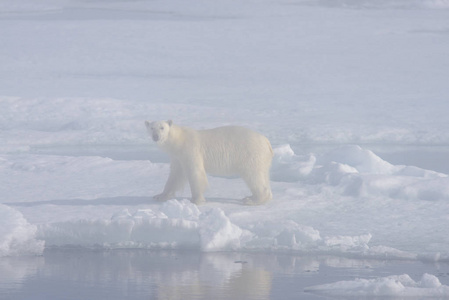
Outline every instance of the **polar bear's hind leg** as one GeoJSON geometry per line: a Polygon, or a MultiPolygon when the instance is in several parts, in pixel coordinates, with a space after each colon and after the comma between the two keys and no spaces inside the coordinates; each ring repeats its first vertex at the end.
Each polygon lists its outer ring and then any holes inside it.
{"type": "Polygon", "coordinates": [[[261,172],[255,172],[242,176],[252,193],[252,195],[243,199],[246,205],[259,205],[264,204],[268,202],[272,199],[272,194],[270,186],[268,169],[261,172]]]}

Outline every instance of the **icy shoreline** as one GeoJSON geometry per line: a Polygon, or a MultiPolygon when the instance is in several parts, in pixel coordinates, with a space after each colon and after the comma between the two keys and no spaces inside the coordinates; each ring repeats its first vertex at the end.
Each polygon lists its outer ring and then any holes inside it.
{"type": "MultiPolygon", "coordinates": [[[[243,206],[236,198],[244,197],[245,187],[239,180],[211,178],[210,200],[206,205],[198,207],[183,197],[163,203],[154,202],[149,196],[139,196],[149,176],[150,190],[162,186],[169,164],[133,161],[115,161],[108,158],[40,155],[3,155],[0,175],[13,186],[22,186],[9,195],[10,190],[4,190],[2,209],[6,215],[15,216],[17,227],[7,227],[11,222],[6,220],[4,226],[7,230],[5,237],[27,228],[35,228],[32,232],[24,235],[24,239],[35,243],[35,255],[43,250],[43,242],[48,247],[100,247],[106,249],[192,249],[202,251],[247,251],[331,255],[358,258],[442,261],[449,261],[449,253],[445,250],[447,239],[444,234],[444,218],[434,218],[432,222],[413,228],[408,226],[437,212],[444,216],[449,195],[448,175],[415,167],[391,165],[370,151],[357,146],[346,146],[318,155],[296,155],[288,144],[274,149],[275,155],[271,174],[275,198],[270,204],[256,208],[243,206]],[[33,188],[20,184],[24,178],[32,178],[39,175],[40,183],[47,187],[38,200],[33,188]],[[63,189],[59,184],[67,180],[64,176],[69,171],[86,173],[85,180],[75,182],[63,189]],[[141,189],[114,200],[114,192],[107,187],[113,183],[116,190],[128,190],[130,181],[141,189]],[[433,227],[441,229],[419,242],[414,239],[433,227]],[[220,193],[219,185],[230,185],[234,187],[231,195],[220,193]],[[23,201],[4,201],[14,195],[23,201]],[[93,178],[104,178],[88,187],[93,178]],[[63,200],[63,195],[70,195],[71,199],[63,200]],[[413,210],[414,218],[410,220],[409,213],[413,210]],[[439,240],[439,246],[430,242],[439,240]],[[329,202],[328,196],[335,198],[329,202]],[[407,246],[412,241],[414,247],[407,246]],[[431,203],[429,207],[422,206],[431,203]]],[[[4,250],[3,256],[31,251],[4,250]]]]}
{"type": "MultiPolygon", "coordinates": [[[[353,277],[321,277],[321,281],[303,285],[315,294],[372,297],[383,295],[395,297],[422,296],[448,298],[446,274],[438,274],[438,268],[404,270],[400,268],[388,273],[375,273],[373,278],[364,271],[363,259],[392,262],[436,262],[444,266],[449,259],[449,169],[447,161],[449,140],[448,29],[448,0],[365,0],[232,1],[178,0],[156,1],[7,0],[0,2],[0,142],[0,276],[6,276],[14,290],[17,277],[35,286],[34,275],[49,279],[45,288],[52,292],[62,276],[69,279],[94,278],[83,287],[104,283],[104,278],[113,278],[112,287],[123,285],[129,292],[129,278],[148,296],[157,291],[178,291],[177,286],[211,277],[193,268],[205,267],[200,264],[167,275],[148,267],[140,278],[140,266],[149,260],[148,252],[138,258],[137,267],[126,261],[118,273],[115,268],[121,248],[132,260],[138,249],[172,249],[202,255],[225,253],[241,258],[247,253],[267,254],[269,260],[283,254],[331,255],[357,266],[353,277]],[[165,203],[155,203],[150,197],[162,191],[169,169],[168,160],[147,140],[143,120],[171,119],[178,124],[201,129],[233,124],[248,127],[267,136],[276,150],[272,171],[273,202],[259,207],[243,206],[241,200],[249,191],[239,179],[210,178],[206,204],[197,208],[188,201],[188,188],[175,199],[165,203]],[[82,249],[100,249],[101,257],[111,249],[112,258],[92,264],[99,257],[90,257],[78,268],[82,249]],[[45,254],[55,248],[63,250],[53,276],[46,277],[55,256],[45,254]],[[374,150],[385,145],[402,145],[398,153],[374,150]],[[165,280],[147,282],[152,275],[165,280]],[[45,270],[40,269],[42,261],[49,259],[45,270]],[[126,153],[110,153],[127,147],[126,153]],[[441,149],[425,149],[432,144],[441,149]],[[31,267],[25,262],[37,259],[31,267]],[[154,289],[147,291],[142,282],[154,289]],[[68,248],[76,254],[63,253],[68,248]]],[[[223,260],[210,260],[227,273],[217,281],[230,287],[232,296],[244,282],[250,292],[258,290],[269,296],[273,274],[256,268],[247,274],[243,259],[223,260]]]]}

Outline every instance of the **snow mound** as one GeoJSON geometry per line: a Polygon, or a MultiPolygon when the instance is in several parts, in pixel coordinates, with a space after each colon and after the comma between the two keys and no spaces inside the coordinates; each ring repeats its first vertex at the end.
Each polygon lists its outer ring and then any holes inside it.
{"type": "Polygon", "coordinates": [[[293,182],[298,181],[307,177],[311,172],[316,161],[316,157],[310,154],[308,157],[296,155],[290,146],[291,145],[283,145],[273,149],[274,155],[271,170],[271,180],[275,181],[286,182],[293,182]]]}
{"type": "Polygon", "coordinates": [[[169,218],[185,219],[193,221],[197,221],[200,217],[201,213],[197,206],[193,204],[187,200],[179,201],[175,201],[171,200],[173,201],[168,201],[163,203],[160,209],[161,212],[169,218]]]}
{"type": "Polygon", "coordinates": [[[247,240],[244,246],[247,250],[261,251],[268,250],[281,252],[286,251],[307,254],[317,254],[341,256],[346,256],[362,258],[385,259],[385,258],[402,260],[403,259],[416,259],[417,255],[412,253],[385,246],[369,246],[372,236],[370,233],[361,235],[349,236],[337,235],[339,236],[321,236],[320,231],[310,226],[302,225],[290,220],[273,222],[267,221],[258,224],[251,229],[251,238],[247,240]]]}
{"type": "Polygon", "coordinates": [[[424,274],[419,282],[414,281],[409,275],[405,274],[404,275],[383,277],[372,279],[356,279],[352,281],[342,281],[328,284],[313,286],[305,289],[306,292],[329,296],[350,298],[371,297],[402,297],[425,298],[435,297],[438,298],[445,298],[449,296],[449,286],[442,285],[436,276],[428,274],[424,274]]]}
{"type": "Polygon", "coordinates": [[[364,149],[357,145],[350,145],[337,148],[325,154],[318,160],[318,164],[328,164],[332,162],[337,162],[340,164],[351,166],[353,168],[358,172],[362,173],[385,174],[390,174],[394,171],[395,167],[389,163],[383,160],[372,152],[372,151],[364,149]]]}
{"type": "Polygon", "coordinates": [[[215,208],[201,215],[200,224],[201,250],[206,251],[234,250],[241,249],[241,241],[245,239],[246,236],[249,236],[249,233],[243,230],[231,222],[229,219],[221,209],[215,208]]]}
{"type": "Polygon", "coordinates": [[[196,205],[187,200],[170,200],[160,206],[159,210],[147,209],[140,209],[133,213],[126,209],[113,215],[110,220],[78,220],[66,222],[53,223],[41,225],[39,229],[39,237],[45,240],[48,246],[71,246],[117,248],[185,249],[199,249],[203,251],[211,251],[234,250],[240,248],[240,242],[247,233],[231,222],[221,209],[212,209],[201,213],[196,205]]]}
{"type": "MultiPolygon", "coordinates": [[[[115,248],[132,248],[193,249],[198,247],[199,243],[198,226],[198,222],[190,220],[192,218],[170,218],[163,212],[183,214],[181,210],[176,211],[176,207],[180,205],[174,201],[170,201],[159,211],[155,211],[151,209],[140,209],[132,213],[125,209],[113,215],[110,220],[104,219],[90,220],[86,219],[40,225],[38,233],[39,237],[45,240],[48,246],[71,246],[92,247],[115,248]]],[[[188,206],[187,202],[183,202],[183,206],[188,206]]]]}
{"type": "Polygon", "coordinates": [[[449,177],[445,174],[410,166],[393,165],[382,159],[370,150],[363,149],[356,145],[343,146],[319,156],[312,155],[306,156],[297,156],[288,144],[274,149],[275,156],[271,173],[273,181],[295,182],[302,181],[312,184],[323,184],[338,187],[343,194],[357,197],[370,195],[394,198],[436,201],[441,200],[449,200],[449,177]]]}
{"type": "Polygon", "coordinates": [[[5,256],[28,255],[42,255],[44,247],[44,242],[36,239],[36,226],[29,224],[25,219],[21,213],[16,210],[0,204],[0,257],[5,256]]]}
{"type": "Polygon", "coordinates": [[[47,247],[65,247],[69,246],[93,248],[97,247],[110,249],[121,248],[170,249],[192,249],[206,252],[221,251],[249,250],[254,251],[293,251],[301,253],[318,253],[338,255],[350,255],[358,257],[383,258],[387,256],[391,258],[404,259],[416,258],[413,254],[386,247],[369,247],[371,234],[356,236],[329,236],[321,237],[320,232],[312,227],[299,224],[291,220],[279,221],[265,221],[255,225],[239,226],[220,208],[199,208],[188,200],[170,200],[163,204],[157,209],[139,209],[132,213],[127,209],[115,213],[110,219],[80,220],[44,224],[39,226],[38,237],[46,242],[47,247]]]}

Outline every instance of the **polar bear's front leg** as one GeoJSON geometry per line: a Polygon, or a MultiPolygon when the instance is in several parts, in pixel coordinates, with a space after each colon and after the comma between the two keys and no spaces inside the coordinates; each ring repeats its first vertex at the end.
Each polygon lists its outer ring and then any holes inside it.
{"type": "Polygon", "coordinates": [[[175,197],[177,191],[181,190],[184,186],[187,180],[185,173],[180,163],[176,160],[172,160],[170,167],[170,173],[162,193],[154,196],[153,198],[158,201],[165,201],[171,199],[175,197]]]}
{"type": "Polygon", "coordinates": [[[206,174],[203,163],[198,161],[198,162],[191,164],[187,167],[187,175],[189,182],[191,190],[192,196],[192,203],[199,205],[205,202],[204,193],[208,185],[207,175],[206,174]]]}

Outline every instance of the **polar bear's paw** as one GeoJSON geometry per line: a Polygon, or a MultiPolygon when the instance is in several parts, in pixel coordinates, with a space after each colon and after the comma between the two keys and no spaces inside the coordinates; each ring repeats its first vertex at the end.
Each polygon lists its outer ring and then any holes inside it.
{"type": "Polygon", "coordinates": [[[195,198],[192,198],[191,202],[197,205],[200,205],[205,204],[206,201],[204,197],[199,197],[195,198]]]}
{"type": "Polygon", "coordinates": [[[261,205],[265,204],[270,200],[264,200],[258,199],[253,196],[249,196],[251,197],[247,197],[243,198],[243,201],[244,205],[253,206],[261,205]]]}
{"type": "Polygon", "coordinates": [[[172,199],[176,198],[175,197],[175,195],[173,194],[162,193],[154,196],[153,195],[153,199],[157,201],[162,202],[172,199]]]}

